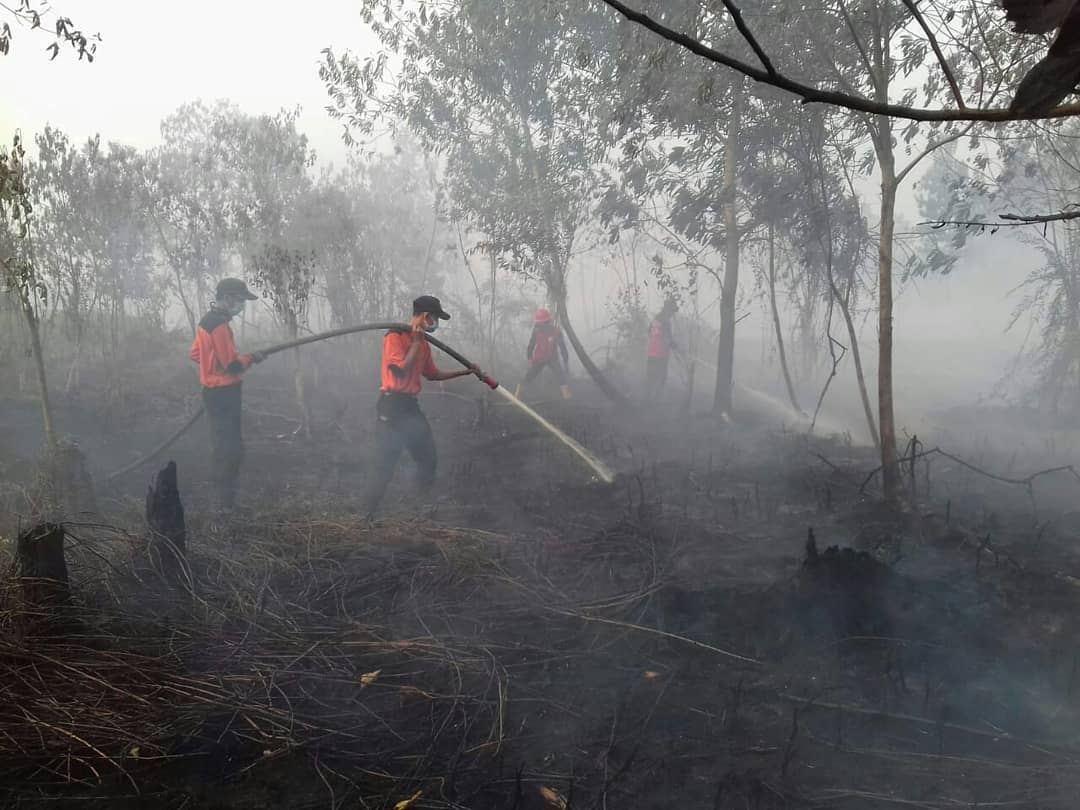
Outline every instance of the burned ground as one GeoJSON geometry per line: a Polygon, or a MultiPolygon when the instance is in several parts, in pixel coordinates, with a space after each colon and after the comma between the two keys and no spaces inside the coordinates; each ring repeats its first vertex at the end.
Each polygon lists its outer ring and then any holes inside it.
{"type": "MultiPolygon", "coordinates": [[[[722,428],[708,418],[612,413],[590,397],[541,406],[621,472],[613,487],[590,482],[586,470],[503,406],[483,406],[452,387],[424,395],[442,453],[439,499],[426,505],[412,501],[405,464],[376,526],[357,520],[371,426],[371,397],[348,390],[324,392],[310,438],[295,432],[284,393],[250,387],[244,516],[223,522],[206,510],[204,425],[168,454],[178,462],[188,522],[192,593],[166,586],[146,563],[140,504],[156,464],[106,485],[103,477],[183,422],[185,397],[160,395],[119,429],[83,432],[76,420],[94,421],[92,401],[64,411],[95,473],[99,514],[68,524],[72,604],[46,628],[27,622],[14,579],[4,593],[0,759],[5,806],[36,807],[76,800],[84,807],[742,808],[1003,806],[1061,808],[1076,806],[1079,581],[1066,484],[1052,483],[1030,494],[939,460],[928,485],[920,469],[918,507],[885,511],[864,482],[873,465],[869,452],[768,427],[722,428]],[[814,528],[816,554],[807,551],[807,529],[814,528]]],[[[5,499],[16,505],[33,444],[4,430],[5,499]]],[[[11,404],[3,419],[32,424],[33,408],[11,404]]]]}

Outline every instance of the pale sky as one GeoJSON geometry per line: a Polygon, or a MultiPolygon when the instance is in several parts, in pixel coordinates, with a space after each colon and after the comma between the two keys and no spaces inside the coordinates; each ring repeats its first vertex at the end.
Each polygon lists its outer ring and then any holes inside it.
{"type": "Polygon", "coordinates": [[[302,106],[301,129],[308,134],[321,159],[339,163],[344,151],[340,139],[341,127],[324,112],[327,99],[317,71],[323,47],[348,48],[361,54],[375,49],[375,40],[362,23],[358,0],[309,0],[301,3],[259,2],[255,0],[187,0],[181,4],[126,0],[57,0],[56,7],[86,31],[98,31],[102,37],[94,63],[79,62],[67,51],[51,62],[44,50],[52,40],[47,34],[15,27],[10,55],[0,58],[0,86],[5,96],[0,111],[0,136],[8,143],[15,128],[21,129],[27,139],[50,122],[78,141],[99,132],[105,140],[118,140],[144,149],[157,143],[160,121],[184,102],[228,98],[250,113],[274,112],[283,107],[302,106]]]}

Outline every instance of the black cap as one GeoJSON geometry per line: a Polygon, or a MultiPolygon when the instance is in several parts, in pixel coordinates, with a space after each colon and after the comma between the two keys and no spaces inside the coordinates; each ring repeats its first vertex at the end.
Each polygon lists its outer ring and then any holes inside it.
{"type": "Polygon", "coordinates": [[[417,298],[413,301],[413,315],[426,314],[430,314],[442,320],[448,320],[452,317],[442,309],[440,300],[433,296],[425,295],[417,298]]]}
{"type": "Polygon", "coordinates": [[[258,297],[250,291],[243,280],[236,278],[223,278],[218,283],[216,289],[216,297],[220,299],[226,296],[231,296],[247,300],[256,300],[258,297]]]}

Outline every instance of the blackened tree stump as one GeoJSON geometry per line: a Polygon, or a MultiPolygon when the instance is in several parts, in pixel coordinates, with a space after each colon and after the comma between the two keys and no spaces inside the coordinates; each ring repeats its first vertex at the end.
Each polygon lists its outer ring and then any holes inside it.
{"type": "Polygon", "coordinates": [[[30,606],[49,608],[66,604],[70,597],[68,573],[64,553],[65,531],[59,523],[42,523],[20,533],[17,539],[17,554],[23,599],[30,606]]]}
{"type": "Polygon", "coordinates": [[[186,550],[186,527],[183,506],[179,495],[177,465],[172,460],[156,474],[155,483],[149,487],[146,499],[146,518],[150,532],[148,548],[151,559],[157,569],[175,583],[187,579],[186,550]]]}

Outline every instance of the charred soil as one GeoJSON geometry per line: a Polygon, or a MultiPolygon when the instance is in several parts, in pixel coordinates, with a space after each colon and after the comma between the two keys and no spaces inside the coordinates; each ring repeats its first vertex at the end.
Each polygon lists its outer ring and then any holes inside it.
{"type": "MultiPolygon", "coordinates": [[[[1076,732],[1080,699],[1080,572],[1066,504],[1033,502],[1028,492],[957,469],[936,468],[933,481],[916,481],[917,506],[885,510],[864,483],[873,466],[870,454],[839,441],[720,425],[707,417],[614,413],[587,396],[540,407],[621,473],[613,487],[589,481],[588,470],[505,407],[454,393],[424,395],[441,454],[438,499],[416,501],[404,463],[377,523],[358,520],[371,436],[371,396],[347,390],[322,392],[311,437],[302,436],[282,394],[249,388],[243,509],[226,519],[208,511],[205,424],[158,462],[97,490],[98,517],[66,523],[70,597],[46,632],[28,619],[17,579],[8,578],[0,621],[0,795],[5,806],[145,808],[644,808],[977,807],[1072,808],[1080,788],[1076,732]],[[148,550],[142,510],[147,485],[170,458],[176,461],[187,524],[188,587],[162,577],[148,550]]],[[[122,431],[100,432],[82,445],[98,482],[184,421],[183,399],[171,409],[140,407],[122,431]]],[[[29,447],[5,443],[5,502],[19,511],[29,447]]],[[[64,412],[74,433],[89,415],[74,407],[64,412]]],[[[15,427],[24,410],[4,405],[5,428],[15,427]]],[[[0,533],[14,538],[16,517],[0,533]]]]}

